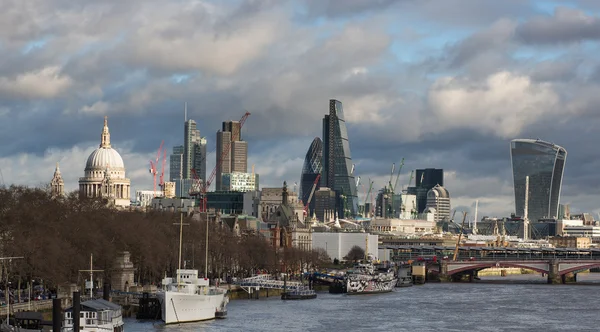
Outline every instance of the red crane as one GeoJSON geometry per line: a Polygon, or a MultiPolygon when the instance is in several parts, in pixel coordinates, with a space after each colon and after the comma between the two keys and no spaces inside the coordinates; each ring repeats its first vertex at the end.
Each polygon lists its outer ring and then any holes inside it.
{"type": "MultiPolygon", "coordinates": [[[[218,169],[221,165],[224,159],[228,156],[230,149],[232,140],[231,140],[223,146],[223,150],[212,172],[206,181],[201,184],[200,195],[200,212],[207,212],[207,193],[208,189],[215,178],[218,169]]],[[[238,131],[242,129],[243,125],[250,114],[249,112],[246,112],[239,121],[239,130],[235,125],[231,135],[232,138],[238,136],[238,131]]],[[[194,174],[194,178],[197,179],[198,178],[196,174],[194,169],[192,169],[192,173],[194,174]]]]}
{"type": "Polygon", "coordinates": [[[304,215],[308,216],[308,207],[311,201],[317,185],[319,180],[320,180],[321,174],[318,174],[313,184],[311,191],[304,208],[304,215]]]}
{"type": "Polygon", "coordinates": [[[159,185],[164,195],[164,189],[165,191],[164,184],[164,174],[166,166],[167,149],[163,149],[163,157],[162,162],[161,173],[159,179],[159,185]]]}
{"type": "MultiPolygon", "coordinates": [[[[156,191],[157,179],[158,170],[157,172],[158,163],[160,158],[164,143],[164,139],[160,145],[159,150],[158,148],[157,155],[155,161],[150,160],[150,168],[149,172],[153,175],[153,191],[156,191]]],[[[163,173],[164,175],[164,160],[163,162],[163,173]]],[[[163,175],[161,175],[161,183],[162,181],[162,177],[163,175]]],[[[165,149],[165,153],[166,155],[166,151],[165,149]]]]}

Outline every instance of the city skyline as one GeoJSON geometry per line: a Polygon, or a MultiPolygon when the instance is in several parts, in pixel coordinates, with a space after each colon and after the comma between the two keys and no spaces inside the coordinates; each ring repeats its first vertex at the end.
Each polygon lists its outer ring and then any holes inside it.
{"type": "MultiPolygon", "coordinates": [[[[47,0],[27,9],[17,1],[8,3],[0,18],[8,26],[0,30],[0,121],[0,169],[4,183],[35,186],[49,183],[58,161],[66,191],[76,190],[87,156],[98,146],[98,123],[106,114],[111,120],[112,145],[123,157],[133,189],[152,189],[152,176],[147,172],[162,139],[168,149],[183,144],[182,130],[183,104],[188,101],[189,116],[208,139],[207,174],[215,167],[215,133],[223,121],[239,119],[247,109],[252,114],[244,126],[244,138],[248,143],[248,162],[261,177],[261,187],[280,187],[284,180],[290,185],[299,181],[305,154],[313,138],[322,134],[322,116],[328,112],[328,100],[336,99],[343,102],[356,174],[364,185],[370,177],[378,190],[388,183],[391,164],[406,159],[399,183],[405,189],[411,169],[444,168],[444,185],[452,195],[452,208],[471,207],[479,200],[479,216],[505,216],[515,211],[510,154],[506,148],[513,138],[538,138],[558,144],[569,151],[569,162],[564,172],[560,203],[571,205],[571,210],[598,213],[599,178],[595,175],[600,156],[583,148],[600,137],[598,111],[600,91],[600,61],[594,55],[600,48],[600,4],[593,1],[517,1],[501,5],[493,1],[478,1],[462,7],[459,1],[303,1],[159,2],[160,6],[136,0],[122,4],[88,1],[84,4],[47,0]]],[[[358,186],[360,203],[366,188],[358,186]]]]}

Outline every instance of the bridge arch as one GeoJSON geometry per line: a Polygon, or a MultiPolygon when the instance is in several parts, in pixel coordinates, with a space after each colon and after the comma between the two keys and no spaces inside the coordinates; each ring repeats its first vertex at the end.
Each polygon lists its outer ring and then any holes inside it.
{"type": "Polygon", "coordinates": [[[448,275],[452,275],[458,273],[468,271],[477,271],[482,270],[488,268],[492,268],[496,267],[501,268],[509,268],[509,267],[526,269],[535,271],[541,273],[548,274],[548,270],[537,267],[519,263],[509,262],[487,262],[483,263],[472,264],[448,271],[448,275]]]}
{"type": "Polygon", "coordinates": [[[587,264],[583,264],[580,266],[573,267],[563,270],[559,271],[559,275],[564,275],[573,272],[585,270],[589,269],[594,268],[600,267],[600,262],[596,262],[598,263],[587,264]]]}

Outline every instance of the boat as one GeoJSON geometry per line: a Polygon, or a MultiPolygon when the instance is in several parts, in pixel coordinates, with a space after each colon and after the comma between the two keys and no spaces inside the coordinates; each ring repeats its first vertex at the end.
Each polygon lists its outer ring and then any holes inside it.
{"type": "Polygon", "coordinates": [[[398,266],[397,265],[397,270],[396,274],[397,278],[397,282],[395,287],[408,287],[413,286],[412,274],[411,269],[411,265],[407,264],[402,264],[398,266]]]}
{"type": "Polygon", "coordinates": [[[295,289],[297,290],[286,291],[288,292],[283,292],[281,295],[281,299],[284,300],[297,300],[314,299],[318,296],[314,290],[306,289],[295,289]]]}
{"type": "Polygon", "coordinates": [[[397,279],[391,269],[387,268],[376,269],[375,266],[370,262],[365,263],[358,263],[351,269],[346,272],[346,291],[348,295],[365,294],[382,293],[391,292],[396,285],[397,279]]]}
{"type": "MultiPolygon", "coordinates": [[[[218,287],[210,286],[210,281],[206,278],[200,278],[198,271],[194,269],[181,269],[181,255],[183,218],[181,214],[180,225],[180,232],[179,269],[177,269],[175,278],[165,277],[162,281],[161,287],[156,295],[161,307],[161,317],[165,324],[192,322],[207,320],[226,317],[227,313],[226,306],[229,300],[226,290],[218,287]]],[[[208,220],[207,224],[206,255],[208,255],[208,220]]],[[[204,276],[208,275],[207,270],[207,266],[205,266],[204,276]]]]}
{"type": "MultiPolygon", "coordinates": [[[[80,331],[91,332],[109,331],[116,332],[124,332],[124,323],[122,315],[122,308],[120,305],[101,299],[93,299],[85,301],[80,304],[80,318],[79,316],[80,331]]],[[[73,307],[65,309],[63,327],[62,332],[68,332],[73,331],[73,307]]]]}
{"type": "Polygon", "coordinates": [[[42,314],[38,312],[16,312],[13,317],[11,317],[7,320],[5,319],[0,325],[0,332],[39,332],[43,331],[44,322],[42,314]]]}

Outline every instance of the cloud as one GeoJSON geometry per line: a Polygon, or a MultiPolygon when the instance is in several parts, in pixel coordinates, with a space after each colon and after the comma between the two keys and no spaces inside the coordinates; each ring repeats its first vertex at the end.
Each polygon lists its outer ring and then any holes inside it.
{"type": "MultiPolygon", "coordinates": [[[[208,137],[209,151],[214,151],[215,134],[223,120],[238,120],[247,109],[252,113],[242,130],[262,186],[281,186],[283,181],[298,182],[304,154],[315,136],[322,136],[321,123],[332,97],[343,102],[357,175],[376,180],[375,191],[386,184],[391,163],[407,158],[401,181],[406,184],[411,169],[429,167],[445,168],[448,172],[448,188],[457,205],[470,206],[479,197],[481,214],[507,215],[513,210],[508,142],[515,137],[539,137],[564,146],[569,150],[563,193],[574,209],[597,210],[593,175],[600,158],[583,147],[600,139],[598,60],[594,10],[600,7],[593,2],[574,1],[574,9],[560,8],[548,15],[536,1],[493,2],[474,0],[421,1],[261,0],[222,1],[218,0],[137,0],[125,1],[7,0],[0,12],[0,137],[0,162],[6,183],[36,184],[49,181],[56,161],[60,160],[68,189],[75,189],[89,152],[97,146],[103,115],[109,115],[113,144],[122,155],[135,188],[149,188],[152,183],[147,164],[163,139],[167,148],[183,143],[183,104],[188,103],[188,117],[196,120],[202,135],[208,137]]],[[[209,155],[207,169],[214,168],[215,153],[209,155]]]]}
{"type": "Polygon", "coordinates": [[[581,10],[564,7],[557,7],[553,16],[546,16],[536,17],[520,25],[516,31],[517,36],[526,43],[535,44],[553,44],[579,42],[585,40],[600,40],[600,18],[596,16],[590,16],[581,10]]]}
{"type": "Polygon", "coordinates": [[[436,81],[429,92],[428,102],[439,126],[446,128],[470,128],[483,132],[491,133],[502,138],[508,138],[518,136],[525,126],[533,123],[544,115],[557,113],[559,98],[550,85],[543,83],[536,84],[527,76],[502,71],[490,76],[483,82],[473,82],[452,77],[441,78],[436,81]]]}
{"type": "Polygon", "coordinates": [[[50,66],[34,71],[24,73],[12,78],[4,77],[0,77],[0,94],[7,98],[51,98],[58,97],[69,89],[73,83],[72,79],[68,76],[61,73],[61,68],[57,66],[50,66]]]}

